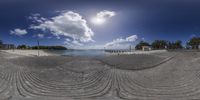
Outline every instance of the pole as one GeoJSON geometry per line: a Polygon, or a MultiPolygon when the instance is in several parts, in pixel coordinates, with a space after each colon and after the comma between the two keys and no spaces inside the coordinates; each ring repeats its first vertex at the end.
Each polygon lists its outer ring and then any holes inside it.
{"type": "Polygon", "coordinates": [[[38,48],[38,57],[40,55],[39,52],[39,47],[40,43],[39,45],[39,40],[37,40],[38,48]]]}

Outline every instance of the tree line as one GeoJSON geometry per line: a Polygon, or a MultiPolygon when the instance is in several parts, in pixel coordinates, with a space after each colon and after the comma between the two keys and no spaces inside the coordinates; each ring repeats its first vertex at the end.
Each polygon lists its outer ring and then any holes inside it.
{"type": "Polygon", "coordinates": [[[1,39],[0,42],[0,48],[2,48],[3,43],[1,39]]]}
{"type": "MultiPolygon", "coordinates": [[[[185,47],[182,45],[182,41],[178,40],[174,42],[172,42],[164,40],[157,40],[153,41],[150,45],[150,43],[144,41],[140,41],[135,47],[136,50],[141,50],[143,46],[149,46],[153,49],[155,50],[160,49],[182,49],[185,47]]],[[[199,49],[200,43],[200,37],[194,37],[190,39],[187,43],[185,48],[190,49],[199,49]]]]}
{"type": "Polygon", "coordinates": [[[19,45],[18,44],[17,49],[30,49],[34,50],[41,49],[46,50],[44,49],[49,50],[67,50],[67,48],[63,46],[29,46],[23,45],[19,45]]]}
{"type": "Polygon", "coordinates": [[[200,41],[200,37],[194,37],[188,41],[186,45],[186,47],[190,47],[190,45],[192,49],[199,49],[200,41]]]}
{"type": "MultiPolygon", "coordinates": [[[[67,50],[67,48],[63,46],[28,46],[24,44],[20,45],[18,45],[18,46],[14,48],[19,49],[34,49],[32,50],[42,49],[55,50],[67,50]]],[[[3,48],[3,44],[4,45],[2,40],[0,40],[0,49],[3,48]]]]}

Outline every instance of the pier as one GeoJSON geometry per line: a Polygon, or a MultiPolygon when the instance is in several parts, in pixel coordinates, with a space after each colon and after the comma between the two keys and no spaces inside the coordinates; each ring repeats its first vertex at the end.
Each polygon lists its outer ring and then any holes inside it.
{"type": "Polygon", "coordinates": [[[110,49],[108,50],[104,50],[105,52],[112,53],[119,53],[132,52],[134,50],[126,50],[128,49],[124,50],[126,49],[120,50],[114,49],[110,49]]]}

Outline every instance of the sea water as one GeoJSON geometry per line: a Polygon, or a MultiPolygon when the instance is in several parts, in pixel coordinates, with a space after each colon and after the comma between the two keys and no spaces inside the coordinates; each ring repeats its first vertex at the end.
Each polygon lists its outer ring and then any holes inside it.
{"type": "Polygon", "coordinates": [[[105,51],[103,50],[51,50],[47,52],[58,54],[64,56],[84,56],[89,57],[102,56],[106,55],[105,51]]]}

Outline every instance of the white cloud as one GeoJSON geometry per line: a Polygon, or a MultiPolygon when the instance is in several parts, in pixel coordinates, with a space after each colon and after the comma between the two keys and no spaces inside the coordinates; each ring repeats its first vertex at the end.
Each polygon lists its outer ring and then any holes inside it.
{"type": "Polygon", "coordinates": [[[133,42],[137,40],[138,38],[138,36],[137,35],[133,35],[128,37],[127,36],[126,41],[131,42],[133,42]]]}
{"type": "Polygon", "coordinates": [[[102,45],[98,44],[100,45],[96,44],[92,44],[90,45],[84,46],[84,49],[104,49],[105,45],[102,45]]]}
{"type": "Polygon", "coordinates": [[[66,12],[62,12],[60,15],[50,18],[52,19],[40,18],[36,17],[31,19],[38,21],[38,25],[31,25],[31,27],[29,28],[36,29],[40,29],[44,31],[50,31],[54,36],[58,37],[63,36],[67,38],[68,37],[75,39],[73,40],[78,40],[82,42],[86,42],[93,41],[92,38],[92,37],[94,34],[91,28],[88,27],[87,22],[80,14],[70,11],[66,12]]]}
{"type": "Polygon", "coordinates": [[[37,34],[37,37],[42,38],[44,38],[44,34],[37,34]]]}
{"type": "Polygon", "coordinates": [[[70,42],[71,40],[67,38],[66,41],[66,42],[70,42]]]}
{"type": "Polygon", "coordinates": [[[105,11],[102,11],[98,13],[97,14],[94,18],[93,17],[91,21],[95,24],[102,24],[108,19],[116,15],[117,14],[113,11],[103,10],[105,11]]]}
{"type": "Polygon", "coordinates": [[[28,33],[25,29],[16,28],[16,29],[10,31],[10,34],[19,35],[17,36],[26,35],[28,33]]]}
{"type": "Polygon", "coordinates": [[[41,16],[39,13],[35,13],[37,14],[31,14],[33,15],[28,17],[28,19],[32,20],[32,22],[37,23],[40,22],[38,23],[43,23],[41,22],[48,20],[46,18],[42,17],[41,16]]]}
{"type": "Polygon", "coordinates": [[[138,38],[138,36],[136,35],[132,35],[128,37],[127,37],[123,39],[124,38],[119,38],[115,39],[111,42],[105,44],[105,47],[110,48],[120,48],[121,49],[126,48],[134,43],[138,38]]]}
{"type": "Polygon", "coordinates": [[[84,44],[77,40],[72,40],[68,38],[66,38],[64,43],[68,48],[75,49],[79,49],[83,47],[84,45],[84,44]]]}
{"type": "Polygon", "coordinates": [[[117,14],[113,11],[103,10],[105,11],[100,11],[102,12],[97,13],[96,17],[101,18],[107,19],[108,18],[112,17],[116,15],[117,14]]]}
{"type": "Polygon", "coordinates": [[[141,38],[142,41],[146,41],[145,40],[144,36],[143,38],[141,38]]]}
{"type": "Polygon", "coordinates": [[[83,44],[76,40],[73,40],[71,43],[76,46],[83,46],[83,44]]]}

